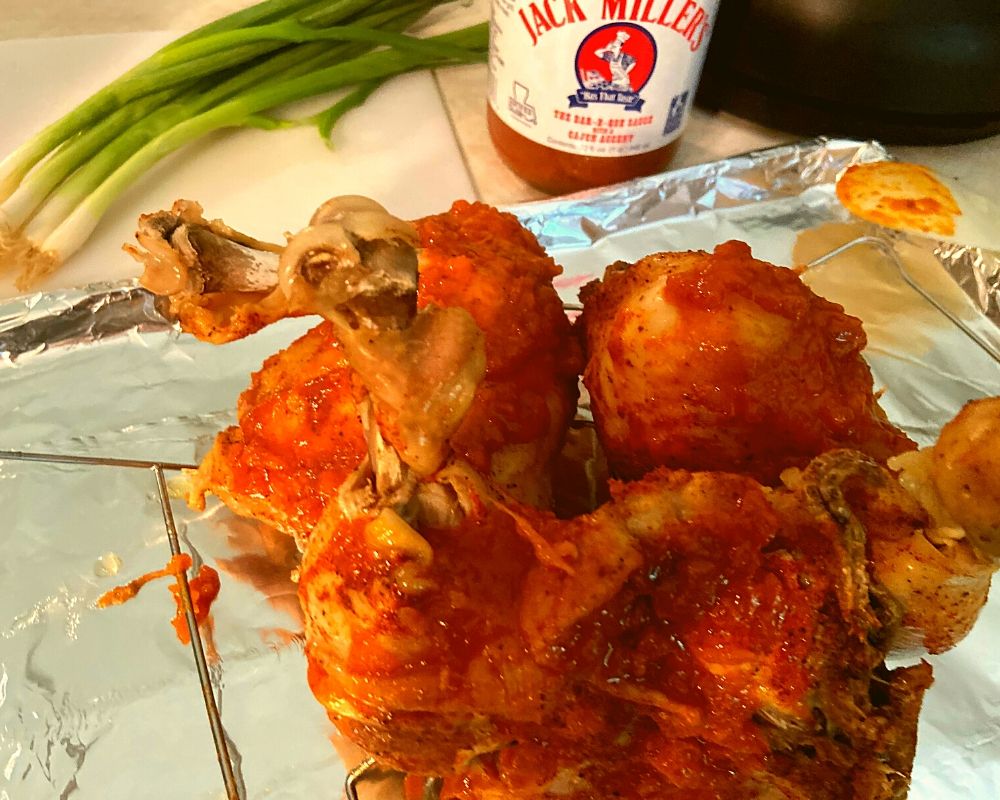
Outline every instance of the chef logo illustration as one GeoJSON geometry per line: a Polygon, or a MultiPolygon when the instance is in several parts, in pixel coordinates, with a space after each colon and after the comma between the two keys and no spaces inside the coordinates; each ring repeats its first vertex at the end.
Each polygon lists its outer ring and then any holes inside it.
{"type": "Polygon", "coordinates": [[[639,26],[626,23],[616,23],[597,28],[584,38],[577,51],[575,61],[576,76],[580,87],[569,99],[569,108],[587,107],[591,103],[611,103],[623,106],[626,111],[641,111],[644,101],[639,94],[651,76],[657,57],[655,41],[649,33],[639,26]]]}

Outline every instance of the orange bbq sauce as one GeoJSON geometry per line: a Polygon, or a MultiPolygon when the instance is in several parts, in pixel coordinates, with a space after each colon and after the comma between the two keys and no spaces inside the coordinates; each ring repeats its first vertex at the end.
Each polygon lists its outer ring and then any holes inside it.
{"type": "MultiPolygon", "coordinates": [[[[185,553],[172,557],[165,568],[147,573],[121,586],[115,587],[104,594],[97,600],[96,607],[101,608],[122,604],[134,598],[147,583],[157,579],[172,576],[177,582],[168,586],[176,604],[176,611],[171,622],[181,643],[186,644],[190,643],[190,633],[188,629],[180,592],[179,575],[192,566],[191,557],[185,553]]],[[[196,619],[199,626],[206,621],[212,604],[218,595],[220,583],[217,571],[203,563],[195,576],[188,581],[196,619]]]]}
{"type": "Polygon", "coordinates": [[[630,156],[608,157],[583,156],[560,151],[537,143],[521,135],[501,121],[494,111],[487,104],[487,124],[494,146],[506,165],[527,183],[548,194],[565,194],[593,187],[618,183],[664,171],[672,161],[681,142],[679,138],[658,149],[630,156]]]}
{"type": "Polygon", "coordinates": [[[691,107],[718,7],[719,0],[494,0],[491,9],[487,127],[501,159],[526,182],[548,193],[559,194],[621,182],[663,171],[675,156],[691,107]]]}

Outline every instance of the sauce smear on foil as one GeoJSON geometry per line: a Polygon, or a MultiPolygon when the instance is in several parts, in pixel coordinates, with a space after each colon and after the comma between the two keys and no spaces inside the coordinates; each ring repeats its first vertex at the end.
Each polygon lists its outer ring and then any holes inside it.
{"type": "MultiPolygon", "coordinates": [[[[191,557],[185,553],[172,557],[164,569],[148,572],[121,586],[116,587],[103,594],[97,601],[98,608],[120,605],[134,598],[147,583],[160,578],[173,576],[176,580],[169,588],[176,604],[176,609],[172,623],[179,641],[184,644],[190,643],[190,633],[187,626],[180,591],[179,579],[181,574],[193,565],[191,557]]],[[[202,625],[207,618],[212,604],[219,592],[220,583],[217,571],[203,563],[194,578],[189,580],[192,603],[198,625],[202,625]]]]}

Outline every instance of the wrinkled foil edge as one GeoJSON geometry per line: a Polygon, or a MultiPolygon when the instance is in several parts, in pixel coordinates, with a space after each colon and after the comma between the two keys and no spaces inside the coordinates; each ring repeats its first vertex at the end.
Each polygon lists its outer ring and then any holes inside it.
{"type": "Polygon", "coordinates": [[[879,142],[818,138],[751,152],[717,161],[683,168],[613,186],[567,196],[508,207],[550,252],[590,246],[612,234],[639,226],[671,219],[682,219],[725,208],[741,207],[768,200],[799,195],[809,188],[820,184],[833,183],[842,171],[852,164],[889,159],[889,153],[879,142]]]}
{"type": "MultiPolygon", "coordinates": [[[[766,200],[795,196],[814,186],[834,182],[841,171],[852,164],[889,159],[887,149],[877,141],[818,138],[760,150],[578,194],[508,207],[558,261],[558,251],[591,246],[614,233],[663,221],[688,218],[719,209],[747,206],[766,200]]],[[[162,302],[131,280],[57,292],[26,295],[0,303],[0,364],[12,364],[22,357],[56,347],[83,345],[134,331],[147,332],[170,329],[174,324],[161,313],[162,302]]],[[[945,269],[988,319],[1000,327],[1000,255],[972,247],[940,243],[933,250],[945,269]]]]}
{"type": "Polygon", "coordinates": [[[146,332],[169,330],[175,325],[160,312],[161,300],[139,286],[136,279],[114,283],[100,283],[77,289],[45,294],[39,293],[15,298],[0,305],[0,363],[12,364],[25,355],[39,353],[54,347],[86,345],[133,331],[146,332]]]}

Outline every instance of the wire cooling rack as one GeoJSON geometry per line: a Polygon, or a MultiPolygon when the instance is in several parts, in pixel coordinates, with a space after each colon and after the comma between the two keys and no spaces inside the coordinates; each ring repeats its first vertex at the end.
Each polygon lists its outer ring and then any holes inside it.
{"type": "Polygon", "coordinates": [[[835,258],[847,252],[865,246],[874,248],[890,262],[903,281],[956,327],[973,343],[995,362],[1000,364],[1000,350],[981,336],[959,316],[942,303],[915,280],[906,267],[897,250],[889,240],[874,236],[861,236],[829,251],[804,265],[804,271],[813,270],[826,264],[835,258]]]}
{"type": "MultiPolygon", "coordinates": [[[[189,634],[190,644],[226,794],[227,800],[242,800],[234,766],[230,753],[211,680],[200,628],[197,622],[186,570],[181,570],[177,573],[181,601],[189,634]]],[[[172,462],[16,451],[0,451],[0,460],[7,460],[39,463],[84,465],[131,469],[148,470],[155,482],[158,499],[171,555],[176,556],[182,553],[166,482],[165,472],[186,469],[195,469],[197,465],[172,462]]]]}

